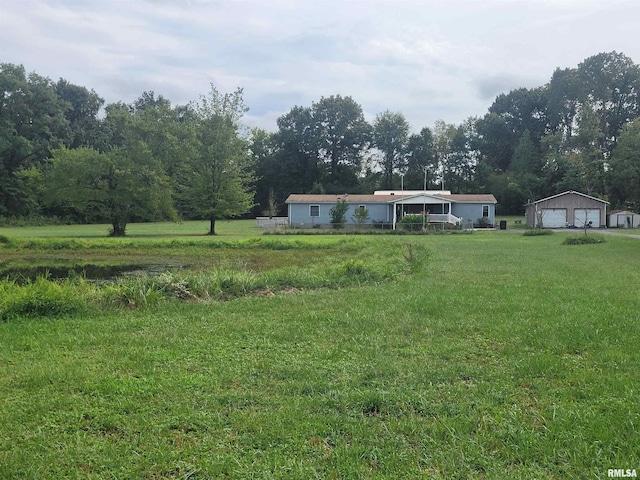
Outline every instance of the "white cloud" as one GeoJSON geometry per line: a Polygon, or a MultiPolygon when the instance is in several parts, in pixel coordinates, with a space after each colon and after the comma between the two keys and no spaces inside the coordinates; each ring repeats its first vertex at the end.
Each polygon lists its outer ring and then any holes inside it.
{"type": "Polygon", "coordinates": [[[457,124],[472,115],[483,115],[497,94],[516,88],[543,85],[557,67],[574,67],[587,57],[605,51],[619,50],[639,62],[640,3],[634,0],[601,2],[593,0],[480,1],[362,0],[190,0],[177,2],[172,0],[0,0],[0,58],[5,62],[24,64],[26,69],[54,79],[60,77],[95,90],[109,102],[135,100],[144,90],[153,90],[176,103],[185,103],[207,93],[211,81],[224,92],[243,86],[250,110],[246,122],[274,131],[276,118],[297,105],[306,105],[332,94],[348,95],[361,104],[370,121],[384,109],[403,112],[416,130],[433,124],[438,117],[457,124]]]}

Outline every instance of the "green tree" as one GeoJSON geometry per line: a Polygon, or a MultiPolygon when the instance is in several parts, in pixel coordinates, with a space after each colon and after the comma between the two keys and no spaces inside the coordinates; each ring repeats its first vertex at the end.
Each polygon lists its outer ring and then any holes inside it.
{"type": "Polygon", "coordinates": [[[424,171],[427,170],[428,176],[427,180],[429,184],[433,183],[437,170],[437,161],[433,133],[428,127],[423,127],[419,134],[414,134],[409,137],[408,148],[407,168],[404,180],[404,185],[405,189],[409,189],[420,190],[424,188],[424,171]]]}
{"type": "Polygon", "coordinates": [[[99,133],[100,123],[98,117],[99,111],[105,101],[93,90],[89,90],[84,87],[72,84],[61,78],[55,85],[55,92],[62,101],[67,102],[69,106],[65,112],[65,116],[69,124],[71,131],[71,136],[66,146],[72,148],[76,148],[81,146],[96,147],[99,133]]]}
{"type": "Polygon", "coordinates": [[[379,150],[381,154],[380,164],[383,171],[383,189],[393,189],[393,179],[394,173],[405,169],[407,161],[409,134],[410,126],[403,114],[398,112],[392,112],[388,110],[377,115],[373,125],[373,146],[379,150]]]}
{"type": "Polygon", "coordinates": [[[253,193],[251,189],[253,180],[252,169],[246,140],[242,135],[241,118],[247,110],[243,100],[243,91],[239,88],[235,92],[222,94],[212,84],[209,96],[201,96],[200,100],[194,107],[199,151],[184,167],[179,177],[179,195],[183,204],[191,211],[194,216],[208,219],[210,223],[209,235],[215,235],[215,224],[217,219],[233,217],[248,212],[253,204],[253,193]]]}
{"type": "Polygon", "coordinates": [[[624,54],[613,51],[606,53],[601,53],[584,60],[577,68],[577,76],[580,81],[582,105],[588,105],[597,116],[599,129],[603,134],[598,145],[606,156],[613,152],[620,132],[624,125],[640,115],[640,67],[624,54]]]}
{"type": "Polygon", "coordinates": [[[620,135],[617,147],[610,161],[610,168],[608,174],[611,187],[611,202],[619,207],[626,208],[636,211],[640,211],[640,117],[624,127],[620,135]]]}
{"type": "Polygon", "coordinates": [[[361,106],[348,96],[333,95],[329,97],[323,97],[311,107],[312,128],[311,132],[313,136],[311,143],[317,153],[319,160],[328,167],[328,178],[323,182],[329,191],[343,191],[356,186],[358,173],[364,151],[368,147],[371,127],[365,120],[361,106]]]}
{"type": "Polygon", "coordinates": [[[74,149],[61,148],[53,151],[53,157],[45,172],[43,198],[46,204],[72,214],[79,214],[89,221],[108,220],[112,226],[110,236],[124,236],[127,224],[133,219],[159,220],[175,217],[171,199],[170,187],[161,165],[153,158],[144,142],[134,142],[126,149],[118,147],[107,154],[85,147],[74,149]]]}
{"type": "Polygon", "coordinates": [[[290,193],[309,193],[314,184],[322,182],[322,170],[317,151],[317,144],[313,131],[313,120],[311,108],[297,106],[292,108],[290,112],[277,119],[278,131],[273,138],[275,149],[271,158],[264,158],[269,163],[264,168],[260,167],[264,178],[268,176],[274,179],[268,183],[286,196],[290,193]]]}
{"type": "Polygon", "coordinates": [[[64,112],[69,108],[69,104],[58,97],[51,81],[34,73],[26,74],[24,67],[10,64],[0,64],[0,215],[26,215],[33,212],[37,207],[31,186],[32,170],[39,169],[50,155],[51,150],[68,143],[71,137],[71,130],[64,112]]]}

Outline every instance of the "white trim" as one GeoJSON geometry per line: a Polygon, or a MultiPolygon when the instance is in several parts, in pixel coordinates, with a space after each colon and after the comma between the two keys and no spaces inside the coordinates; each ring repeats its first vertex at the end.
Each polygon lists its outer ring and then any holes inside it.
{"type": "Polygon", "coordinates": [[[309,207],[309,217],[313,218],[318,217],[320,217],[320,205],[318,204],[310,204],[309,207]],[[311,209],[316,206],[318,211],[317,215],[312,215],[311,209]]]}
{"type": "Polygon", "coordinates": [[[579,195],[583,197],[598,201],[607,204],[611,203],[610,202],[591,196],[576,191],[570,190],[572,191],[567,191],[551,196],[526,204],[527,205],[532,205],[562,196],[569,194],[574,194],[579,195]]]}

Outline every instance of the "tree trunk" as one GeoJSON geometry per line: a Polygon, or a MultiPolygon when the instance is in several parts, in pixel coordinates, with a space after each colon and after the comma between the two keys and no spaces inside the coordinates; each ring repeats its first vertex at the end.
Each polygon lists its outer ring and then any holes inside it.
{"type": "Polygon", "coordinates": [[[211,215],[210,218],[210,230],[208,233],[208,235],[216,235],[215,228],[215,223],[216,219],[214,215],[211,215]]]}
{"type": "Polygon", "coordinates": [[[124,237],[125,235],[126,223],[118,221],[119,220],[113,220],[112,223],[112,228],[108,235],[111,237],[124,237]]]}

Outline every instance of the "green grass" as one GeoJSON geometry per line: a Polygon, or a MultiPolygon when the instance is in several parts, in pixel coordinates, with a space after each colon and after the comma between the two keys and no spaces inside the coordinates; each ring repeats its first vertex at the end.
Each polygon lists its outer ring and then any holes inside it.
{"type": "MultiPolygon", "coordinates": [[[[127,239],[150,240],[161,238],[180,237],[188,236],[193,240],[207,241],[210,237],[206,235],[209,230],[209,221],[187,221],[182,222],[132,223],[127,225],[125,238],[111,239],[117,241],[126,241],[127,239]]],[[[102,224],[95,225],[59,225],[32,227],[0,227],[0,236],[11,238],[77,238],[81,239],[106,238],[112,225],[102,224]]],[[[240,239],[262,235],[262,229],[256,226],[256,220],[221,220],[216,222],[216,232],[218,237],[240,239]]]]}
{"type": "MultiPolygon", "coordinates": [[[[148,256],[168,255],[167,250],[203,262],[203,270],[185,275],[208,275],[207,252],[239,257],[248,251],[267,257],[259,270],[240,270],[258,277],[308,276],[322,268],[352,279],[338,286],[301,288],[239,297],[226,301],[196,302],[174,299],[143,309],[109,308],[103,311],[81,309],[54,317],[17,317],[0,324],[0,478],[143,478],[147,479],[222,478],[606,478],[608,468],[638,468],[637,427],[640,423],[637,368],[640,354],[640,240],[610,236],[604,244],[564,247],[564,232],[536,238],[482,231],[472,235],[409,237],[264,237],[253,246],[232,235],[226,247],[187,244],[173,247],[170,239],[157,239],[148,256]],[[421,252],[427,254],[425,263],[390,279],[362,283],[355,280],[390,257],[399,270],[421,252]]],[[[125,248],[132,255],[144,255],[138,238],[125,248]]],[[[93,255],[90,250],[60,250],[61,255],[93,255]]],[[[27,254],[30,249],[16,246],[0,251],[27,254]]]]}

